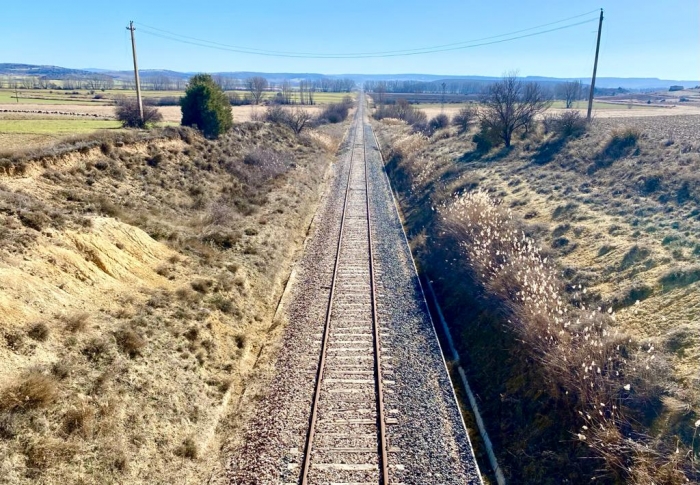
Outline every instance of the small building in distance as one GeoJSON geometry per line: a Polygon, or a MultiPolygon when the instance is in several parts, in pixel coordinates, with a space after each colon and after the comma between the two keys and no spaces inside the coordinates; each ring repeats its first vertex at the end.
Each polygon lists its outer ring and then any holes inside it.
{"type": "Polygon", "coordinates": [[[681,91],[685,89],[684,86],[678,85],[672,85],[671,87],[670,85],[669,91],[681,91]]]}

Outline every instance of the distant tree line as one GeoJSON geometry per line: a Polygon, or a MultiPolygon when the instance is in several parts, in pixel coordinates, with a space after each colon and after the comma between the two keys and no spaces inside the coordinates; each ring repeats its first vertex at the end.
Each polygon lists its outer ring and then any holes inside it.
{"type": "Polygon", "coordinates": [[[365,92],[374,93],[432,93],[439,94],[443,93],[443,88],[442,83],[445,82],[444,93],[449,94],[481,94],[489,83],[484,82],[467,80],[443,81],[425,81],[403,80],[395,80],[381,81],[365,81],[364,86],[365,92]]]}
{"type": "MultiPolygon", "coordinates": [[[[356,83],[351,79],[303,79],[296,81],[286,80],[276,84],[270,83],[265,77],[257,76],[243,79],[222,75],[213,75],[211,80],[224,91],[247,91],[253,98],[249,100],[239,97],[242,104],[259,104],[262,100],[264,91],[273,91],[281,94],[275,100],[281,104],[314,104],[314,94],[318,92],[350,92],[356,88],[356,83]]],[[[51,79],[46,76],[0,76],[0,88],[19,89],[35,89],[74,90],[83,89],[96,91],[112,89],[135,90],[135,81],[129,78],[120,79],[104,74],[95,74],[80,76],[74,75],[66,76],[61,79],[51,79]]],[[[183,91],[191,80],[180,77],[161,74],[141,76],[141,88],[146,91],[183,91]]]]}
{"type": "Polygon", "coordinates": [[[58,90],[62,89],[73,90],[78,89],[99,90],[114,89],[115,85],[115,80],[111,76],[96,74],[93,76],[86,76],[82,77],[74,76],[68,76],[61,80],[53,80],[46,76],[4,76],[0,77],[0,88],[19,89],[51,89],[58,90]]]}
{"type": "MultiPolygon", "coordinates": [[[[493,81],[466,80],[444,81],[432,81],[428,82],[405,80],[383,81],[365,81],[364,90],[372,95],[376,103],[381,104],[387,101],[396,99],[395,94],[423,94],[446,95],[475,95],[482,96],[487,93],[493,85],[493,81]]],[[[585,87],[580,81],[536,83],[541,91],[553,99],[564,101],[566,108],[570,108],[577,101],[585,98],[585,87]]]]}
{"type": "MultiPolygon", "coordinates": [[[[280,92],[285,99],[291,99],[291,91],[303,93],[305,98],[307,92],[350,92],[356,88],[356,83],[351,79],[302,79],[298,81],[285,80],[279,83],[272,83],[266,78],[262,76],[254,76],[243,79],[222,75],[212,75],[212,81],[225,91],[244,90],[251,92],[255,100],[259,98],[257,92],[272,91],[280,92]],[[251,90],[251,82],[255,85],[251,90]]],[[[168,90],[183,90],[188,83],[186,79],[161,75],[155,76],[143,76],[142,81],[142,89],[163,91],[168,90]]],[[[313,104],[305,102],[301,104],[313,104]]]]}

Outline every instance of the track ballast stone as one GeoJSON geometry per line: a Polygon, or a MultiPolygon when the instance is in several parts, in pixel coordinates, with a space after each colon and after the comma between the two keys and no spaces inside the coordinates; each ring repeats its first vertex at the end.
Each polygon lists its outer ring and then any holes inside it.
{"type": "MultiPolygon", "coordinates": [[[[297,275],[283,309],[288,321],[276,367],[278,373],[247,429],[245,444],[231,460],[228,473],[232,484],[299,484],[331,284],[346,188],[350,176],[351,156],[354,162],[344,240],[341,248],[334,302],[341,312],[347,307],[371,319],[371,312],[366,312],[367,297],[360,289],[367,280],[361,255],[366,246],[357,210],[360,193],[358,164],[367,163],[377,315],[381,352],[381,367],[390,484],[481,484],[482,481],[415,270],[372,130],[361,107],[342,147],[327,195],[321,203],[306,250],[296,269],[297,275]]],[[[347,483],[381,483],[377,450],[377,412],[371,403],[376,402],[372,366],[364,360],[372,359],[371,342],[357,325],[331,313],[331,327],[339,334],[329,333],[328,356],[316,422],[318,430],[311,451],[310,484],[347,483]],[[356,364],[355,372],[337,364],[337,355],[356,364]],[[334,403],[333,392],[344,396],[334,403]]]]}

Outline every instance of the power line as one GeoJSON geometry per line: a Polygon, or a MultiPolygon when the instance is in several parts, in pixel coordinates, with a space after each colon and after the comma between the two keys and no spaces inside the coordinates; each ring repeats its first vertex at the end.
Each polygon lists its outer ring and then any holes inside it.
{"type": "Polygon", "coordinates": [[[593,10],[588,12],[547,23],[498,35],[458,42],[418,48],[384,51],[349,53],[322,53],[300,52],[280,51],[226,44],[202,39],[177,33],[140,23],[138,25],[144,28],[159,32],[159,33],[203,43],[210,44],[247,53],[266,55],[327,57],[336,58],[374,56],[381,56],[391,54],[416,54],[422,51],[428,51],[433,52],[437,49],[448,47],[460,46],[511,36],[522,33],[565,22],[590,15],[599,11],[593,10]]]}
{"type": "MultiPolygon", "coordinates": [[[[586,20],[554,28],[523,35],[485,42],[480,42],[463,45],[457,45],[453,47],[435,48],[428,50],[416,50],[397,53],[367,54],[327,54],[283,53],[274,51],[252,50],[204,40],[192,41],[175,37],[176,34],[165,35],[145,30],[142,24],[142,33],[153,36],[186,44],[226,51],[246,54],[273,57],[328,59],[348,59],[377,58],[400,57],[460,50],[507,42],[540,35],[598,21],[596,17],[586,20]]],[[[499,37],[511,34],[504,34],[499,37]]],[[[179,36],[187,38],[187,36],[179,36]]]]}

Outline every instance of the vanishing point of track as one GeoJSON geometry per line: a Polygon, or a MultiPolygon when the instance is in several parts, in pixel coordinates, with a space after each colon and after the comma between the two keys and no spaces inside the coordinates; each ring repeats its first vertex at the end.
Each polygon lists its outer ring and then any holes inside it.
{"type": "Polygon", "coordinates": [[[372,221],[369,198],[369,183],[364,132],[361,128],[362,114],[358,113],[355,123],[359,125],[354,131],[350,164],[335,257],[311,412],[301,468],[300,484],[305,485],[329,480],[326,474],[331,474],[334,482],[356,483],[360,478],[370,483],[389,484],[388,453],[384,407],[380,336],[378,321],[372,241],[372,221]]]}
{"type": "Polygon", "coordinates": [[[301,258],[296,264],[275,322],[284,323],[278,349],[270,352],[274,366],[263,389],[253,382],[249,399],[255,400],[254,415],[239,438],[240,444],[226,471],[231,485],[484,485],[439,345],[377,143],[365,113],[364,95],[360,92],[357,111],[329,174],[328,181],[301,258]]]}

